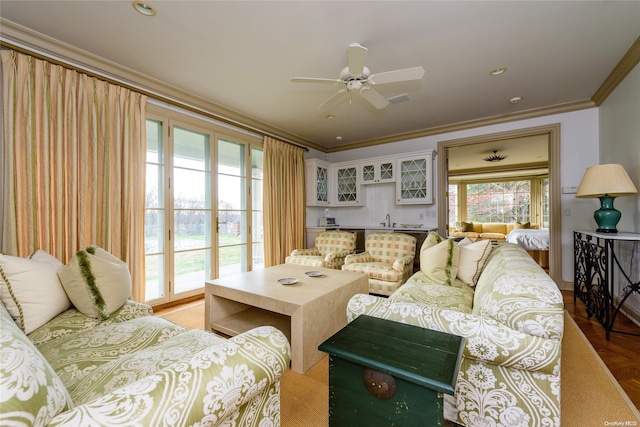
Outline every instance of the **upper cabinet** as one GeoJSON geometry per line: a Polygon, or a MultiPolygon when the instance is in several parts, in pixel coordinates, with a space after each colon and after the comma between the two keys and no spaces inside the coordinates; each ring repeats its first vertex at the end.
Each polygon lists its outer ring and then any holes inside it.
{"type": "Polygon", "coordinates": [[[333,204],[336,206],[360,206],[364,204],[362,194],[359,173],[359,163],[337,163],[332,166],[332,181],[335,187],[335,199],[333,204]]]}
{"type": "Polygon", "coordinates": [[[426,152],[405,157],[400,157],[396,159],[397,164],[398,178],[396,181],[396,204],[429,204],[433,203],[433,151],[430,150],[426,152]]]}
{"type": "Polygon", "coordinates": [[[331,164],[327,162],[317,159],[310,159],[305,161],[306,173],[306,202],[307,206],[330,206],[331,204],[330,184],[331,164]]]}
{"type": "Polygon", "coordinates": [[[400,156],[391,156],[336,163],[331,163],[317,159],[309,159],[305,161],[306,167],[306,194],[307,206],[362,206],[366,204],[366,185],[392,182],[396,182],[396,204],[434,204],[433,189],[433,159],[435,152],[431,150],[418,152],[410,153],[400,156]]]}
{"type": "Polygon", "coordinates": [[[394,182],[396,181],[395,170],[395,159],[391,158],[392,159],[378,160],[372,160],[360,162],[361,180],[362,184],[372,184],[394,182]]]}

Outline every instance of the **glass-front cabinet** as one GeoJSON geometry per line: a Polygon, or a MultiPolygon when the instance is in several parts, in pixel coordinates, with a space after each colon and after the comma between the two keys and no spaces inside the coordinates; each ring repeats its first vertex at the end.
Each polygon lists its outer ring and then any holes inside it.
{"type": "Polygon", "coordinates": [[[339,164],[334,164],[332,168],[333,172],[333,181],[335,184],[335,206],[359,206],[363,204],[358,171],[359,171],[359,163],[341,163],[339,164]]]}
{"type": "Polygon", "coordinates": [[[307,206],[331,206],[330,183],[331,163],[316,159],[310,159],[305,161],[306,173],[306,202],[307,206]]]}
{"type": "Polygon", "coordinates": [[[397,159],[398,178],[396,182],[396,204],[433,204],[433,152],[429,151],[419,156],[401,157],[397,159]]]}
{"type": "Polygon", "coordinates": [[[395,182],[396,179],[395,174],[395,159],[388,159],[386,160],[374,160],[362,162],[360,165],[362,184],[371,184],[395,182]]]}

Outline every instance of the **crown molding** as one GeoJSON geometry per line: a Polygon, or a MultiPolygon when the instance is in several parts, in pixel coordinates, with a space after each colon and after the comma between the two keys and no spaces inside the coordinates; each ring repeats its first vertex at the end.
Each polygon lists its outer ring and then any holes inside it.
{"type": "Polygon", "coordinates": [[[626,77],[635,67],[640,61],[640,36],[630,48],[594,94],[591,99],[597,106],[601,105],[604,101],[626,77]]]}
{"type": "Polygon", "coordinates": [[[596,107],[596,104],[590,99],[527,110],[519,112],[477,119],[461,122],[400,134],[364,141],[338,147],[333,147],[327,150],[328,153],[343,151],[358,148],[362,148],[405,140],[413,139],[487,126],[540,117],[582,110],[596,107]]]}

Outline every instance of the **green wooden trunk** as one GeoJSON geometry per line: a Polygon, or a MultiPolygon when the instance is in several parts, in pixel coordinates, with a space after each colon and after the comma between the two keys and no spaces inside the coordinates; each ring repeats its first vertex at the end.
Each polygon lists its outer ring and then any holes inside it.
{"type": "Polygon", "coordinates": [[[387,320],[361,315],[319,346],[320,350],[329,353],[329,422],[331,427],[346,426],[382,426],[386,427],[439,426],[444,424],[442,392],[453,395],[461,360],[464,341],[462,337],[387,320]]]}

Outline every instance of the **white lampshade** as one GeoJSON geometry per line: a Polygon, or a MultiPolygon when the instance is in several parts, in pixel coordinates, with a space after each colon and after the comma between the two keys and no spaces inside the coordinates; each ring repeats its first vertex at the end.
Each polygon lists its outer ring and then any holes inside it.
{"type": "Polygon", "coordinates": [[[607,195],[615,197],[626,195],[636,194],[638,191],[634,184],[629,177],[621,164],[604,164],[588,167],[577,190],[576,197],[589,198],[601,197],[607,195]]]}

